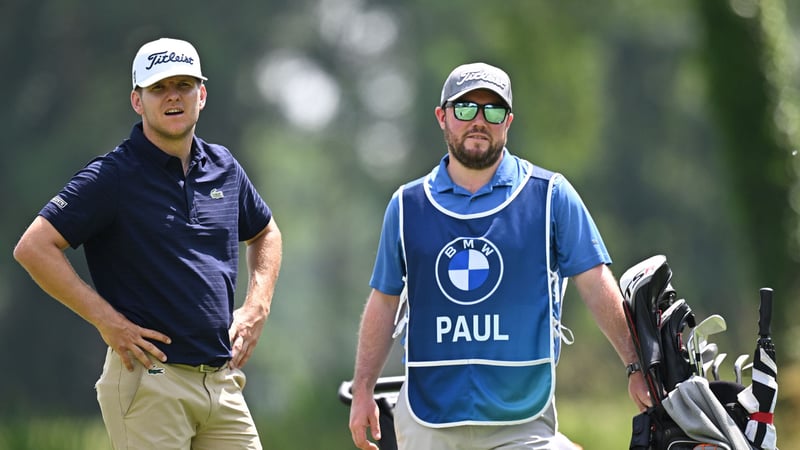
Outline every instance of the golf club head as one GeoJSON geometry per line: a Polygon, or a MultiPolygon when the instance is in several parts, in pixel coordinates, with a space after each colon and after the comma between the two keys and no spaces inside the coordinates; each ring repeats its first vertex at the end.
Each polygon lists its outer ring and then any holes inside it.
{"type": "Polygon", "coordinates": [[[713,378],[715,381],[719,381],[719,368],[726,357],[728,353],[720,353],[714,360],[712,366],[712,374],[713,378]]]}
{"type": "Polygon", "coordinates": [[[646,282],[653,274],[660,267],[666,263],[666,257],[663,255],[655,255],[631,267],[623,273],[619,279],[619,284],[623,293],[627,293],[627,298],[634,291],[636,285],[646,282]]]}
{"type": "Polygon", "coordinates": [[[701,376],[706,376],[712,364],[718,353],[718,347],[716,343],[710,343],[706,342],[701,344],[700,351],[701,356],[700,359],[703,372],[702,372],[701,376]]]}
{"type": "MultiPolygon", "coordinates": [[[[703,369],[703,361],[701,353],[702,351],[700,344],[701,342],[705,342],[710,335],[716,334],[726,330],[727,326],[724,318],[718,314],[714,314],[701,321],[692,331],[695,350],[696,370],[699,375],[703,369]]],[[[689,339],[693,339],[691,335],[689,339]]]]}
{"type": "Polygon", "coordinates": [[[701,356],[703,361],[713,361],[719,353],[717,344],[712,342],[711,343],[705,342],[707,343],[701,343],[700,350],[701,356]]]}
{"type": "MultiPolygon", "coordinates": [[[[707,337],[711,335],[726,331],[727,327],[725,319],[721,316],[717,314],[713,314],[702,321],[695,327],[695,333],[699,336],[707,337]]],[[[697,337],[698,341],[702,341],[701,337],[697,337]]]]}
{"type": "Polygon", "coordinates": [[[742,354],[735,359],[734,366],[734,370],[735,380],[737,384],[742,384],[742,373],[743,367],[746,361],[750,356],[747,354],[742,354]]]}

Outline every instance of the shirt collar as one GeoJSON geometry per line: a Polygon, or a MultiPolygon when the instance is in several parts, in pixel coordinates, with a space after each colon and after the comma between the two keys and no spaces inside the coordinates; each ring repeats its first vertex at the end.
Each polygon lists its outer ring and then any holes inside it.
{"type": "MultiPolygon", "coordinates": [[[[491,191],[494,187],[507,186],[512,186],[516,172],[516,165],[507,148],[504,148],[501,162],[489,183],[478,192],[491,191]]],[[[450,154],[448,153],[442,157],[439,164],[432,173],[430,183],[432,190],[439,192],[453,191],[454,192],[467,191],[455,184],[452,180],[447,171],[447,165],[449,164],[450,154]]]]}
{"type": "MultiPolygon", "coordinates": [[[[142,122],[140,121],[134,125],[130,135],[130,140],[137,152],[139,152],[148,159],[165,168],[173,158],[178,159],[162,150],[154,144],[144,135],[142,122]]],[[[199,146],[197,136],[193,137],[192,152],[192,160],[196,165],[206,161],[207,155],[200,144],[199,146]]]]}

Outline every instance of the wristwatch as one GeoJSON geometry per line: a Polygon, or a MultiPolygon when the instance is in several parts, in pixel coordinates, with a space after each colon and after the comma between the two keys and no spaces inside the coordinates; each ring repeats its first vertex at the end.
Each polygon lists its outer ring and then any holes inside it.
{"type": "Polygon", "coordinates": [[[632,362],[626,366],[627,377],[629,378],[632,374],[636,372],[640,372],[642,370],[640,364],[637,362],[632,362]]]}

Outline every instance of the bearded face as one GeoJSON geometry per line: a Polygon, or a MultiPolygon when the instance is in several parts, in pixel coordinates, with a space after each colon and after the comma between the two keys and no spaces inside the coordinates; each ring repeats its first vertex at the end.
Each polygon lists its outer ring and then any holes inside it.
{"type": "Polygon", "coordinates": [[[483,122],[473,122],[464,130],[454,130],[447,121],[444,128],[444,138],[450,152],[455,159],[464,166],[470,169],[477,170],[488,168],[495,164],[501,157],[505,143],[505,139],[499,140],[483,122]]]}

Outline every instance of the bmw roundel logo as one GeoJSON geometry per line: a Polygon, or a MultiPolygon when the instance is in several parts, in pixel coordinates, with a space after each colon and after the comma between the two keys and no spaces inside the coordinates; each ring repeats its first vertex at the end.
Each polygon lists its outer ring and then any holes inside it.
{"type": "Polygon", "coordinates": [[[443,294],[453,302],[462,305],[471,305],[479,303],[487,299],[497,288],[503,275],[503,260],[496,246],[489,240],[482,238],[465,238],[461,237],[454,240],[444,246],[437,257],[436,266],[436,280],[443,294]]]}

